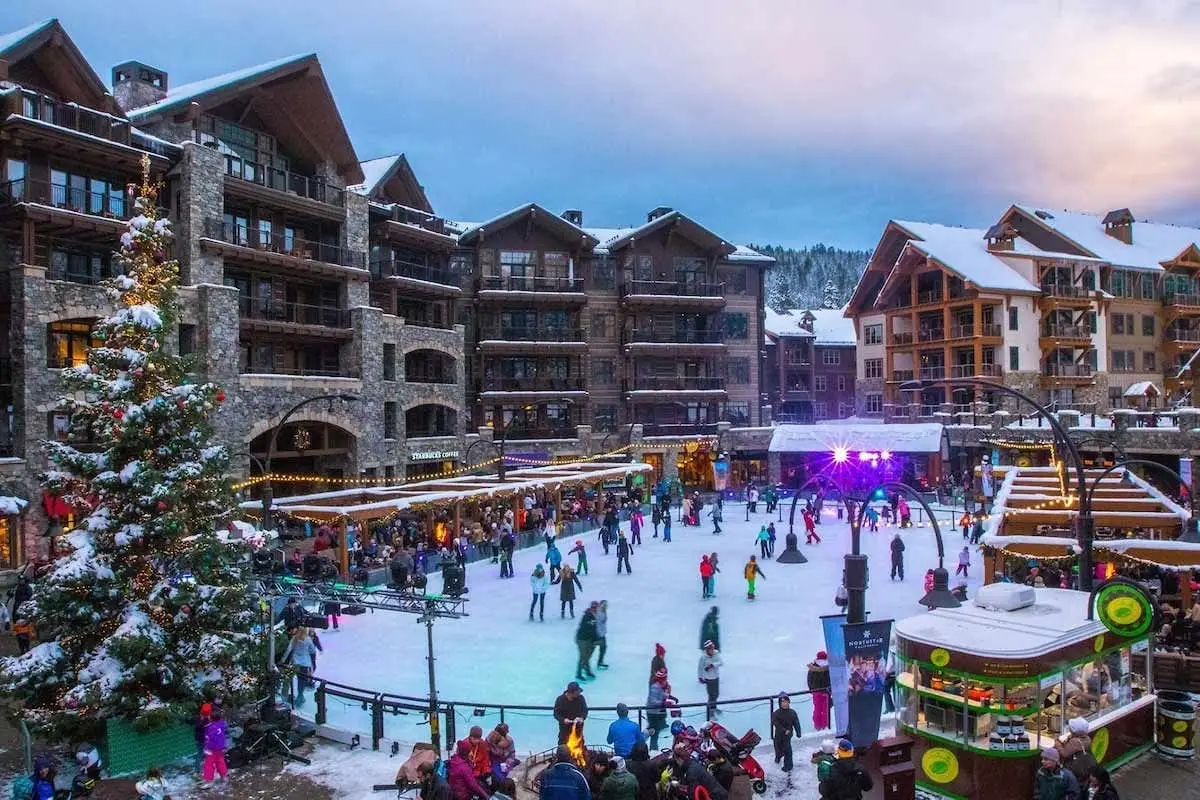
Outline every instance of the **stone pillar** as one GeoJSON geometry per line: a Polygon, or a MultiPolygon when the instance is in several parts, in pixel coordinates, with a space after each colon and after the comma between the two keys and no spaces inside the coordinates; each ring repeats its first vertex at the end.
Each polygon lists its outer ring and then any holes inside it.
{"type": "Polygon", "coordinates": [[[589,425],[576,425],[576,435],[578,442],[578,448],[581,455],[584,456],[592,455],[592,427],[589,425]]]}
{"type": "Polygon", "coordinates": [[[1190,433],[1196,431],[1200,426],[1200,409],[1191,408],[1189,409],[1181,409],[1177,415],[1178,426],[1180,433],[1190,433]]]}
{"type": "Polygon", "coordinates": [[[224,206],[224,156],[216,150],[188,140],[182,144],[183,156],[173,173],[178,175],[180,204],[177,210],[178,219],[174,221],[174,233],[178,248],[176,254],[181,263],[181,282],[185,284],[206,284],[221,285],[223,281],[223,258],[202,249],[199,239],[208,234],[219,240],[224,206]]]}

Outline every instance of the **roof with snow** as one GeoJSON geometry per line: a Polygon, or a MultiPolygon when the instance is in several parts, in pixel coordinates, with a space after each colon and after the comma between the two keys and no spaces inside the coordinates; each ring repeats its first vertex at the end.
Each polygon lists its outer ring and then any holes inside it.
{"type": "Polygon", "coordinates": [[[909,241],[905,249],[914,249],[932,258],[948,269],[981,289],[1040,293],[1040,289],[988,250],[985,230],[948,226],[939,224],[898,220],[896,224],[911,233],[915,238],[909,241]]]}
{"type": "Polygon", "coordinates": [[[309,60],[316,59],[316,53],[304,53],[290,56],[239,70],[177,86],[171,88],[163,99],[152,104],[129,111],[128,115],[133,121],[159,116],[165,112],[201,99],[206,95],[221,90],[235,90],[244,86],[248,87],[274,77],[274,73],[284,69],[295,67],[309,60]]]}
{"type": "Polygon", "coordinates": [[[858,341],[853,320],[844,316],[844,308],[832,309],[793,309],[780,313],[766,307],[764,311],[764,330],[773,336],[780,337],[813,338],[814,344],[828,346],[855,346],[858,341]],[[801,327],[801,323],[806,314],[812,316],[812,331],[801,327]]]}
{"type": "Polygon", "coordinates": [[[422,186],[418,181],[405,155],[397,154],[361,162],[360,166],[365,177],[362,183],[346,187],[351,191],[364,195],[374,200],[384,203],[395,203],[427,213],[433,213],[433,208],[422,186]]]}
{"type": "Polygon", "coordinates": [[[396,167],[403,156],[400,154],[359,162],[364,176],[363,183],[347,187],[351,191],[370,196],[396,167]]]}
{"type": "Polygon", "coordinates": [[[0,56],[12,66],[36,54],[43,54],[51,63],[39,62],[37,69],[49,79],[53,91],[59,94],[59,100],[74,102],[96,110],[119,113],[106,85],[98,75],[56,18],[51,18],[0,36],[0,56]]]}
{"type": "Polygon", "coordinates": [[[490,230],[500,230],[528,216],[548,230],[557,234],[565,240],[581,241],[586,249],[596,244],[596,239],[585,230],[534,202],[529,202],[503,213],[483,222],[475,223],[460,222],[451,224],[460,230],[460,243],[464,245],[483,236],[490,230]]]}
{"type": "Polygon", "coordinates": [[[1094,257],[1118,266],[1157,271],[1163,270],[1162,263],[1173,260],[1200,242],[1200,229],[1142,221],[1132,222],[1132,244],[1127,244],[1106,232],[1102,215],[1070,211],[1049,210],[1029,205],[1018,204],[1013,207],[1041,226],[1067,240],[1078,248],[1094,257]]]}
{"type": "Polygon", "coordinates": [[[4,56],[21,44],[35,36],[48,30],[58,22],[55,18],[50,18],[21,29],[4,34],[0,34],[0,56],[4,56]]]}
{"type": "Polygon", "coordinates": [[[1150,397],[1158,397],[1162,394],[1160,389],[1151,381],[1140,381],[1132,384],[1124,391],[1123,396],[1127,398],[1150,397]]]}
{"type": "Polygon", "coordinates": [[[797,425],[779,425],[775,427],[768,452],[795,453],[799,452],[832,453],[837,449],[844,448],[849,452],[939,453],[944,427],[936,423],[917,423],[900,425],[850,424],[840,422],[836,424],[797,425]]]}

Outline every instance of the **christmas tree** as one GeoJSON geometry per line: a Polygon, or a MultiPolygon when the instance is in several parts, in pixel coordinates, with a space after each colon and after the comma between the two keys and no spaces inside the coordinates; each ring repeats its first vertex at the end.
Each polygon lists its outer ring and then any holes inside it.
{"type": "Polygon", "coordinates": [[[61,409],[70,416],[71,439],[46,445],[53,467],[41,477],[45,488],[76,510],[75,525],[46,574],[35,582],[34,599],[18,611],[33,623],[41,643],[25,655],[0,660],[0,691],[23,702],[19,714],[51,735],[74,734],[113,716],[147,728],[192,715],[204,697],[244,698],[253,691],[254,611],[247,589],[247,555],[244,542],[214,530],[230,513],[233,503],[227,479],[228,452],[212,442],[210,416],[225,396],[215,384],[190,383],[185,360],[165,347],[177,321],[178,264],[169,258],[171,235],[168,221],[160,217],[146,159],[142,187],[131,187],[136,213],[121,241],[120,274],[106,285],[118,311],[98,321],[86,364],[64,370],[61,409]]]}

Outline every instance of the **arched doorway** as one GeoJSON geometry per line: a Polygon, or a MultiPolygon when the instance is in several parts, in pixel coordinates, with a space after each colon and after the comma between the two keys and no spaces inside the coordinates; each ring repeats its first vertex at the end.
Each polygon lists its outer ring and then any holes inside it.
{"type": "MultiPolygon", "coordinates": [[[[356,444],[354,435],[341,427],[324,421],[294,420],[279,428],[270,467],[271,474],[281,476],[289,475],[316,476],[332,479],[342,478],[352,474],[356,444]]],[[[278,481],[273,484],[273,493],[277,496],[314,492],[324,489],[321,482],[292,482],[278,481]]],[[[274,428],[269,429],[253,439],[248,447],[250,454],[265,464],[274,428]]],[[[258,465],[252,463],[252,475],[259,474],[258,465]]]]}

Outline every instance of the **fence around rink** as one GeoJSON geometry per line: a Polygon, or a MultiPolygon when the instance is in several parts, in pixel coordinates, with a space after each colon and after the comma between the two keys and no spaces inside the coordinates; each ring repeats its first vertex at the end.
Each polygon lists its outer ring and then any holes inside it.
{"type": "MultiPolygon", "coordinates": [[[[331,726],[353,733],[369,733],[373,749],[379,750],[384,742],[416,742],[429,740],[428,697],[380,693],[326,680],[315,679],[315,723],[319,726],[331,726]]],[[[534,753],[553,748],[557,743],[558,724],[553,716],[553,706],[438,700],[438,714],[443,741],[451,744],[459,739],[458,729],[479,725],[487,732],[500,723],[507,723],[519,752],[534,753]]],[[[774,694],[718,701],[719,722],[738,736],[755,727],[766,740],[770,738],[770,716],[775,710],[779,692],[774,694]]],[[[603,741],[610,723],[617,719],[615,706],[589,707],[584,739],[603,741]]],[[[677,719],[697,728],[707,721],[706,701],[679,703],[672,709],[679,711],[679,716],[668,716],[668,725],[677,719]]],[[[812,714],[800,710],[809,706],[811,690],[788,692],[801,720],[802,729],[808,729],[812,714]]],[[[644,730],[647,723],[647,706],[627,704],[630,714],[644,730]]],[[[660,745],[670,745],[670,731],[661,734],[660,745]]],[[[509,680],[521,680],[517,678],[499,678],[497,688],[509,680]]]]}

